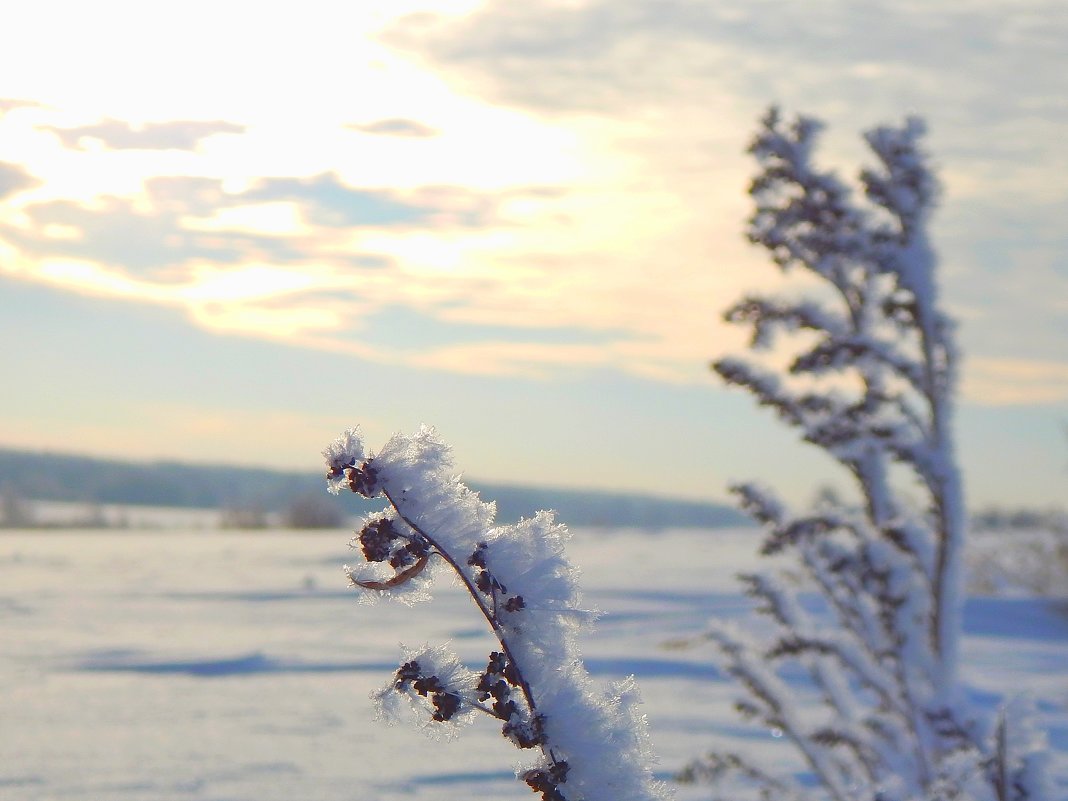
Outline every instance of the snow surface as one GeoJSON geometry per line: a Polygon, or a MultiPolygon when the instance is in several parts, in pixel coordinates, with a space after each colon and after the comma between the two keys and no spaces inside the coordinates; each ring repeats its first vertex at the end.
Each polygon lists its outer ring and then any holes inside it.
{"type": "MultiPolygon", "coordinates": [[[[433,602],[410,608],[395,604],[359,605],[340,567],[353,559],[346,531],[306,533],[39,531],[0,534],[0,800],[83,799],[87,801],[292,801],[488,798],[531,799],[535,796],[512,774],[517,754],[492,721],[476,719],[455,738],[436,742],[407,725],[387,726],[375,721],[371,693],[387,682],[406,646],[444,642],[480,670],[493,643],[470,599],[458,587],[439,582],[433,602]]],[[[731,709],[737,689],[712,669],[708,647],[678,648],[677,641],[699,635],[711,617],[754,625],[732,574],[755,567],[757,530],[611,531],[578,528],[568,546],[569,557],[581,568],[586,603],[606,613],[581,643],[588,669],[600,683],[636,674],[664,778],[709,748],[768,754],[787,767],[799,761],[782,739],[742,725],[731,709]]],[[[1052,600],[973,597],[966,606],[961,672],[973,699],[988,709],[1011,694],[1031,693],[1054,752],[1055,798],[1068,798],[1068,609],[1052,600]]],[[[708,787],[680,787],[679,801],[708,798],[708,787]]]]}

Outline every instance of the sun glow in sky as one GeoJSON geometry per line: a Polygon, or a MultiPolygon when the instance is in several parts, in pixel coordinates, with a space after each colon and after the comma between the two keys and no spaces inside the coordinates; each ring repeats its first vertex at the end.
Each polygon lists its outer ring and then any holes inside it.
{"type": "Polygon", "coordinates": [[[0,445],[311,468],[335,431],[357,422],[379,438],[425,421],[438,425],[471,475],[494,480],[635,489],[716,500],[732,479],[763,477],[797,501],[811,497],[817,481],[845,482],[747,399],[720,387],[707,362],[744,345],[718,314],[747,289],[773,287],[780,278],[742,238],[752,164],[743,151],[763,110],[772,102],[826,119],[825,160],[853,176],[863,157],[858,132],[911,112],[926,116],[944,191],[935,230],[945,305],[958,320],[965,354],[959,436],[973,503],[1053,503],[1064,497],[1068,398],[1068,157],[1063,148],[1068,112],[1068,17],[1058,0],[899,3],[605,0],[531,3],[408,0],[386,4],[313,2],[285,8],[246,3],[40,2],[6,15],[0,62],[0,320],[4,337],[0,445]]]}

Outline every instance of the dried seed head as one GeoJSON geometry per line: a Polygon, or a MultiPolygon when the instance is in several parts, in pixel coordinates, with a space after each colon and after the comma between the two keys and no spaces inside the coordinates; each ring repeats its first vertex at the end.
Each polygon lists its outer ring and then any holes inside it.
{"type": "Polygon", "coordinates": [[[529,770],[523,774],[523,778],[533,791],[542,793],[543,801],[567,801],[557,787],[565,780],[568,767],[566,762],[557,762],[549,769],[535,769],[529,770]]]}
{"type": "Polygon", "coordinates": [[[457,693],[449,690],[438,675],[423,675],[423,668],[417,660],[411,660],[401,665],[396,674],[396,678],[393,686],[396,691],[404,693],[409,688],[424,698],[428,698],[433,706],[432,719],[438,722],[444,722],[452,719],[462,708],[462,697],[457,693]]]}
{"type": "Polygon", "coordinates": [[[352,466],[345,468],[344,472],[347,479],[349,488],[354,492],[366,498],[374,498],[381,494],[381,488],[378,484],[376,468],[372,464],[372,460],[368,459],[358,467],[352,466]]]}
{"type": "Polygon", "coordinates": [[[356,427],[346,431],[329,445],[323,452],[327,468],[326,475],[330,492],[336,494],[347,478],[346,471],[365,460],[365,453],[360,429],[356,427]]]}
{"type": "Polygon", "coordinates": [[[467,559],[467,565],[483,569],[486,567],[485,554],[488,545],[484,542],[479,542],[471,556],[467,559]]]}
{"type": "Polygon", "coordinates": [[[416,680],[421,676],[421,669],[419,663],[414,660],[403,664],[397,669],[396,676],[395,687],[400,690],[407,684],[416,680]]]}
{"type": "Polygon", "coordinates": [[[358,537],[365,558],[372,562],[381,562],[389,559],[393,542],[400,537],[391,520],[383,519],[369,522],[361,531],[358,537]]]}
{"type": "Polygon", "coordinates": [[[435,721],[442,722],[450,720],[461,708],[461,700],[460,696],[454,693],[444,691],[435,693],[431,699],[435,709],[432,717],[435,721]]]}
{"type": "Polygon", "coordinates": [[[405,545],[394,552],[389,558],[389,562],[392,567],[399,570],[414,564],[427,556],[430,549],[428,544],[422,538],[408,541],[405,545]]]}

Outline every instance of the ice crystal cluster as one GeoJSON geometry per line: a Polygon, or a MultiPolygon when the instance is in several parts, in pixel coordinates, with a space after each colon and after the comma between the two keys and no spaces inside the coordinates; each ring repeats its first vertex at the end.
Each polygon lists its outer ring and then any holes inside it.
{"type": "Polygon", "coordinates": [[[786,566],[742,578],[771,625],[771,636],[762,639],[719,625],[710,632],[726,669],[745,689],[736,707],[746,717],[789,738],[819,782],[814,787],[767,769],[740,754],[713,754],[690,768],[689,776],[720,780],[730,774],[765,798],[847,801],[1023,801],[1044,799],[1041,738],[1013,713],[984,722],[963,702],[958,667],[965,520],[960,477],[953,453],[951,410],[958,358],[951,323],[939,308],[935,278],[936,259],[926,231],[938,188],[920,143],[924,128],[919,119],[873,130],[864,137],[878,165],[861,173],[863,197],[858,199],[843,181],[813,165],[813,147],[820,124],[804,117],[789,122],[772,109],[751,148],[761,168],[750,189],[756,207],[747,233],[784,270],[805,274],[811,291],[800,297],[749,296],[726,312],[726,320],[751,326],[753,348],[790,360],[785,372],[733,357],[713,365],[726,382],[743,387],[845,468],[857,493],[851,503],[829,500],[802,514],[791,513],[768,489],[750,484],[735,487],[742,504],[766,529],[763,553],[780,555],[786,566]],[[785,676],[805,675],[820,699],[817,712],[799,710],[785,676]]]}
{"type": "Polygon", "coordinates": [[[362,565],[346,569],[354,586],[372,597],[393,597],[409,603],[426,597],[436,561],[454,572],[499,642],[482,665],[471,668],[441,647],[408,652],[389,684],[376,697],[386,714],[406,699],[423,711],[435,725],[448,726],[480,714],[497,719],[504,737],[533,756],[517,773],[544,801],[648,801],[670,797],[665,787],[652,779],[646,720],[639,712],[637,692],[632,680],[606,689],[595,687],[580,658],[576,637],[593,617],[581,608],[576,573],[563,552],[569,533],[546,511],[512,525],[495,525],[495,508],[465,486],[453,472],[449,449],[431,428],[424,427],[413,436],[395,435],[376,454],[367,453],[359,429],[348,430],[325,450],[329,487],[334,493],[346,488],[368,498],[384,497],[388,505],[382,512],[369,517],[353,543],[365,558],[362,565]]]}

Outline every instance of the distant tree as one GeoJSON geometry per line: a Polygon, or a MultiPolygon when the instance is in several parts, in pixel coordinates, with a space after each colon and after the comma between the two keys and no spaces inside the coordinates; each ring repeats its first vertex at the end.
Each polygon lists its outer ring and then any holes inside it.
{"type": "Polygon", "coordinates": [[[232,504],[223,508],[220,512],[220,527],[224,529],[239,529],[250,530],[266,528],[268,524],[266,512],[259,504],[232,504]]]}
{"type": "Polygon", "coordinates": [[[74,521],[74,525],[85,528],[107,528],[112,526],[105,511],[101,504],[96,503],[87,504],[82,516],[74,521]]]}
{"type": "Polygon", "coordinates": [[[33,510],[28,502],[9,484],[5,484],[0,490],[0,526],[10,528],[20,528],[29,527],[34,524],[33,510]]]}
{"type": "Polygon", "coordinates": [[[345,522],[344,516],[337,506],[319,495],[313,494],[301,494],[291,501],[283,515],[283,523],[286,527],[298,529],[327,528],[341,528],[345,522]]]}
{"type": "Polygon", "coordinates": [[[744,298],[725,314],[727,321],[751,325],[753,348],[767,350],[793,342],[787,374],[733,357],[713,365],[727,383],[742,386],[851,474],[860,502],[849,506],[826,494],[809,514],[792,514],[769,490],[749,483],[733,488],[745,509],[766,527],[763,554],[781,554],[787,566],[741,577],[772,628],[767,640],[722,625],[709,632],[728,671],[745,691],[736,708],[746,717],[780,733],[796,747],[819,782],[814,788],[763,767],[738,754],[712,754],[690,767],[689,778],[739,778],[734,794],[747,784],[764,799],[1038,801],[1044,797],[1040,738],[1010,714],[985,724],[964,704],[958,677],[965,515],[950,423],[958,357],[951,323],[939,308],[935,279],[936,260],[926,229],[938,188],[920,145],[924,124],[913,117],[900,127],[879,127],[864,136],[879,166],[862,171],[863,201],[834,175],[813,167],[812,154],[820,124],[806,117],[787,122],[772,109],[751,148],[761,168],[750,189],[756,206],[747,234],[784,271],[804,271],[814,289],[806,296],[781,299],[760,295],[744,298]],[[817,711],[799,709],[784,677],[801,669],[822,699],[817,711]],[[922,496],[919,508],[906,498],[922,496]]]}

